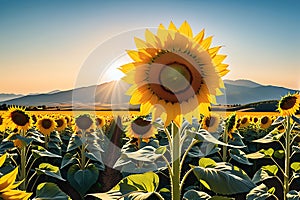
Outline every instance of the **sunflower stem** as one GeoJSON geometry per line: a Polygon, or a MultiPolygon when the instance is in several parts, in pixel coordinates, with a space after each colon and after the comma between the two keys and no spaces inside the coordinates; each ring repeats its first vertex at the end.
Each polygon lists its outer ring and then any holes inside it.
{"type": "MultiPolygon", "coordinates": [[[[222,161],[225,162],[226,162],[227,158],[227,146],[224,145],[222,148],[222,161]]],[[[227,144],[228,142],[228,135],[226,129],[225,130],[223,136],[223,142],[227,144]]]]}
{"type": "MultiPolygon", "coordinates": [[[[81,169],[83,170],[85,167],[86,162],[85,147],[85,141],[81,146],[81,169]]],[[[82,138],[85,138],[85,132],[86,131],[82,130],[82,138]]]]}
{"type": "Polygon", "coordinates": [[[285,156],[285,164],[284,181],[284,189],[283,187],[284,200],[288,199],[287,198],[287,194],[289,191],[289,176],[290,158],[290,148],[291,136],[290,138],[291,130],[291,125],[290,120],[291,122],[290,116],[287,116],[287,121],[286,119],[287,124],[287,128],[285,132],[285,139],[286,139],[285,143],[286,147],[285,156]]]}
{"type": "Polygon", "coordinates": [[[173,200],[179,200],[180,198],[181,193],[180,188],[180,173],[181,169],[180,168],[180,153],[181,149],[180,146],[180,136],[179,129],[174,122],[171,123],[172,129],[172,169],[173,173],[171,181],[172,199],[173,200]]]}
{"type": "Polygon", "coordinates": [[[26,145],[22,145],[21,150],[20,158],[21,162],[20,165],[21,163],[20,170],[20,180],[23,181],[20,186],[21,191],[26,189],[26,152],[27,148],[26,150],[26,145]]]}

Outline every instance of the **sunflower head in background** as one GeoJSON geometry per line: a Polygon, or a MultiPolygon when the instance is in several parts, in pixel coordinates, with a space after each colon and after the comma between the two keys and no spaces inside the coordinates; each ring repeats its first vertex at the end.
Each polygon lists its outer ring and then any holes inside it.
{"type": "Polygon", "coordinates": [[[55,129],[57,125],[57,124],[53,118],[46,115],[44,116],[43,117],[38,119],[36,125],[38,131],[42,133],[42,134],[46,136],[50,136],[51,132],[53,132],[55,129]]]}
{"type": "Polygon", "coordinates": [[[105,118],[101,116],[97,116],[96,119],[95,118],[97,128],[102,128],[106,123],[106,119],[105,118]]]}
{"type": "Polygon", "coordinates": [[[77,116],[75,120],[76,128],[79,131],[85,131],[83,132],[93,130],[95,127],[95,123],[93,118],[88,114],[83,114],[78,116],[77,116]]]}
{"type": "Polygon", "coordinates": [[[6,126],[4,122],[4,117],[3,119],[2,115],[0,115],[0,132],[4,132],[6,128],[6,126]]]}
{"type": "Polygon", "coordinates": [[[244,115],[246,116],[241,117],[239,121],[239,128],[244,128],[249,126],[250,125],[250,121],[251,121],[249,116],[248,115],[244,115]]]}
{"type": "Polygon", "coordinates": [[[216,103],[216,96],[222,94],[220,90],[224,85],[221,77],[228,73],[227,64],[222,63],[226,56],[218,54],[221,46],[211,47],[212,37],[204,38],[204,29],[194,36],[190,26],[186,21],[178,28],[171,22],[167,29],[162,25],[158,26],[157,35],[147,29],[145,32],[145,41],[137,38],[134,39],[138,50],[131,50],[127,52],[134,62],[120,66],[120,70],[126,75],[122,79],[131,85],[126,94],[131,95],[130,104],[140,104],[141,115],[146,115],[152,112],[152,120],[160,117],[164,120],[167,127],[173,120],[180,127],[184,116],[190,123],[193,116],[199,119],[201,114],[208,116],[211,103],[216,103]]]}
{"type": "Polygon", "coordinates": [[[67,120],[66,122],[65,116],[61,115],[56,115],[55,117],[55,121],[57,125],[56,126],[56,130],[60,132],[66,129],[67,125],[67,120]]]}
{"type": "Polygon", "coordinates": [[[233,113],[226,119],[225,124],[225,131],[228,135],[230,139],[233,139],[233,135],[232,135],[237,129],[237,117],[236,113],[233,113]]]}
{"type": "Polygon", "coordinates": [[[13,106],[9,108],[3,116],[3,117],[5,121],[4,123],[12,130],[17,129],[18,131],[22,130],[26,132],[28,129],[32,127],[33,121],[29,113],[25,111],[25,108],[17,106],[13,106]]]}
{"type": "MultiPolygon", "coordinates": [[[[152,125],[151,121],[147,120],[142,117],[138,117],[130,123],[127,128],[126,132],[126,136],[129,138],[131,138],[140,139],[145,142],[148,142],[150,138],[155,138],[157,131],[153,125],[152,125]]],[[[139,144],[139,139],[138,142],[139,144]]]]}
{"type": "Polygon", "coordinates": [[[212,132],[212,133],[217,131],[219,127],[219,125],[221,121],[220,116],[216,114],[212,113],[208,116],[205,116],[202,121],[201,124],[201,128],[202,128],[210,132],[212,132]]]}
{"type": "Polygon", "coordinates": [[[280,101],[279,100],[278,108],[277,110],[279,111],[281,116],[290,116],[295,115],[298,110],[299,110],[300,104],[300,94],[298,93],[294,93],[296,94],[288,94],[282,97],[280,101]]]}
{"type": "Polygon", "coordinates": [[[272,119],[268,116],[262,116],[259,121],[260,123],[259,124],[260,128],[265,129],[269,128],[270,127],[272,123],[272,119]]]}

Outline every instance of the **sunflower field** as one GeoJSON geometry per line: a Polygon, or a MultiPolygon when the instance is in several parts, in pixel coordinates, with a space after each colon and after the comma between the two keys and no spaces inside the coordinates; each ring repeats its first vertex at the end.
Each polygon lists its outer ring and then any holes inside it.
{"type": "Polygon", "coordinates": [[[218,53],[221,46],[211,47],[212,37],[204,37],[204,29],[194,36],[189,24],[185,22],[178,28],[171,22],[168,28],[160,25],[156,35],[149,30],[145,30],[145,40],[135,38],[137,49],[126,51],[133,61],[119,68],[125,75],[122,80],[132,85],[127,92],[131,97],[130,104],[140,105],[140,112],[113,115],[83,113],[76,115],[65,112],[31,112],[20,106],[12,106],[6,111],[0,112],[0,199],[34,199],[38,200],[55,199],[101,199],[105,200],[118,199],[199,200],[225,200],[244,199],[249,200],[276,199],[293,200],[300,199],[300,119],[297,113],[300,106],[300,95],[296,93],[283,96],[278,104],[278,111],[268,115],[263,113],[249,115],[233,112],[226,114],[211,110],[211,105],[216,103],[216,97],[222,94],[224,84],[221,77],[228,73],[227,64],[222,63],[226,56],[218,53]]]}

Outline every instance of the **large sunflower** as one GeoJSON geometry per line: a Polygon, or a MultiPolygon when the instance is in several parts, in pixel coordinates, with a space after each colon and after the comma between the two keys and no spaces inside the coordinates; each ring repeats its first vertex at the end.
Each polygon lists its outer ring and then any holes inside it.
{"type": "Polygon", "coordinates": [[[299,110],[300,104],[300,94],[298,93],[294,93],[296,94],[288,94],[282,97],[280,101],[279,100],[278,109],[279,111],[281,116],[289,116],[293,115],[299,110]]]}
{"type": "MultiPolygon", "coordinates": [[[[14,170],[0,177],[0,198],[4,200],[27,200],[32,194],[33,193],[28,193],[25,191],[15,189],[20,185],[20,183],[22,182],[14,184],[17,177],[18,172],[18,168],[17,166],[14,170]]],[[[6,154],[5,154],[0,157],[0,168],[4,163],[6,158],[6,154]]]]}
{"type": "Polygon", "coordinates": [[[148,142],[151,137],[155,137],[155,135],[157,132],[157,131],[153,125],[152,126],[151,121],[146,120],[141,117],[138,117],[130,123],[130,124],[127,128],[126,132],[126,136],[130,138],[142,139],[143,141],[148,142]]]}
{"type": "Polygon", "coordinates": [[[37,120],[36,126],[38,131],[39,131],[46,136],[50,136],[51,132],[54,131],[57,125],[57,124],[53,118],[46,115],[41,118],[37,120]]]}
{"type": "Polygon", "coordinates": [[[8,109],[8,110],[3,116],[4,120],[5,118],[5,124],[6,122],[7,126],[13,130],[15,129],[19,130],[23,130],[26,131],[32,126],[33,122],[31,118],[29,113],[24,110],[26,109],[18,106],[13,106],[8,109]]]}
{"type": "Polygon", "coordinates": [[[210,48],[212,40],[211,36],[204,39],[204,29],[194,37],[189,24],[186,21],[178,28],[171,22],[167,30],[162,24],[159,27],[156,35],[151,32],[147,29],[145,32],[145,41],[135,38],[135,42],[138,49],[137,51],[132,50],[127,52],[134,62],[121,66],[119,69],[127,75],[122,79],[132,85],[126,94],[131,95],[130,104],[141,104],[141,115],[147,115],[152,111],[153,118],[162,117],[165,121],[166,126],[173,120],[179,126],[184,115],[188,121],[192,122],[192,116],[200,118],[200,114],[209,115],[209,108],[211,103],[215,103],[215,96],[221,94],[220,88],[224,87],[223,81],[220,77],[224,75],[228,72],[228,65],[222,63],[226,56],[217,54],[221,46],[214,47],[210,48]]]}

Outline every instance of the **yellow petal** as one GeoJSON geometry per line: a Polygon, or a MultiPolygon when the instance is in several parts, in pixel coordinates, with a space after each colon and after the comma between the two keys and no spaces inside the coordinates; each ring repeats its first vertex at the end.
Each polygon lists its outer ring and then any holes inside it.
{"type": "Polygon", "coordinates": [[[193,36],[192,30],[190,26],[187,22],[188,21],[184,21],[179,29],[179,33],[180,32],[183,34],[187,35],[187,36],[192,38],[193,36]]]}
{"type": "Polygon", "coordinates": [[[201,42],[201,47],[205,50],[207,50],[210,46],[212,42],[212,38],[214,37],[210,36],[208,37],[201,42]]]}
{"type": "Polygon", "coordinates": [[[120,70],[124,73],[126,74],[127,73],[130,71],[135,69],[135,67],[134,63],[128,63],[123,65],[118,69],[120,70]]]}
{"type": "Polygon", "coordinates": [[[18,168],[17,166],[14,170],[9,173],[5,175],[0,178],[0,192],[6,191],[6,189],[11,189],[10,185],[11,186],[12,186],[16,179],[16,177],[18,173],[18,168]]]}
{"type": "Polygon", "coordinates": [[[168,28],[170,30],[178,31],[177,27],[176,27],[172,21],[171,21],[168,28]]]}
{"type": "Polygon", "coordinates": [[[214,65],[218,65],[228,56],[226,55],[216,55],[212,60],[214,65]]]}
{"type": "Polygon", "coordinates": [[[145,115],[149,114],[152,106],[151,103],[147,102],[143,104],[141,104],[141,110],[140,108],[141,115],[145,115]]]}
{"type": "Polygon", "coordinates": [[[137,48],[140,49],[145,49],[149,47],[149,45],[144,41],[138,38],[134,37],[134,40],[137,48]]]}
{"type": "Polygon", "coordinates": [[[201,45],[202,41],[203,41],[204,35],[205,30],[203,29],[202,31],[197,34],[194,38],[194,41],[201,45]]]}
{"type": "Polygon", "coordinates": [[[150,30],[146,29],[145,34],[146,41],[153,46],[156,47],[159,42],[158,39],[150,30]]]}
{"type": "Polygon", "coordinates": [[[208,49],[208,51],[212,58],[217,54],[221,47],[222,46],[219,46],[215,47],[208,49]]]}
{"type": "Polygon", "coordinates": [[[7,154],[6,153],[4,154],[0,157],[0,168],[4,163],[6,159],[7,155],[7,154]]]}

